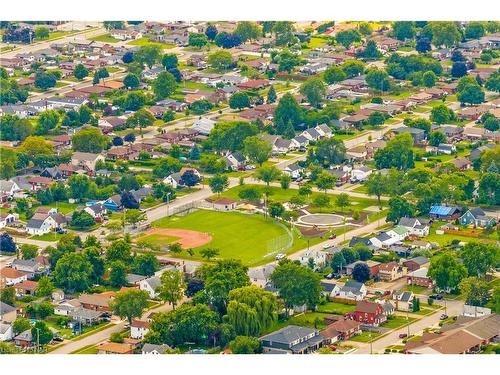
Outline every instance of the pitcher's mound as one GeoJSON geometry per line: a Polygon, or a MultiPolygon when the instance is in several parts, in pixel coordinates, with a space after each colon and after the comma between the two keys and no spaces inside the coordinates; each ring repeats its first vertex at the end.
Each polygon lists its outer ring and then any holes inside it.
{"type": "Polygon", "coordinates": [[[194,248],[199,247],[207,244],[213,240],[210,234],[192,230],[182,229],[159,228],[155,228],[147,231],[145,235],[157,234],[162,235],[179,238],[173,242],[178,242],[183,249],[194,248]]]}

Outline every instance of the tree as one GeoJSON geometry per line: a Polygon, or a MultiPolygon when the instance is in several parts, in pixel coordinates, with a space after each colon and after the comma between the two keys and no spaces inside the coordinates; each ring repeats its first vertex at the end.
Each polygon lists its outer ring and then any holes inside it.
{"type": "Polygon", "coordinates": [[[255,176],[258,180],[264,181],[269,188],[270,183],[276,180],[280,177],[281,173],[279,169],[274,166],[264,166],[257,169],[255,176]]]}
{"type": "Polygon", "coordinates": [[[35,28],[35,38],[39,40],[46,39],[49,37],[49,29],[46,27],[39,27],[35,28]]]}
{"type": "Polygon", "coordinates": [[[385,123],[386,117],[380,112],[376,111],[371,113],[370,114],[368,117],[368,124],[375,127],[376,125],[377,127],[385,123]]]}
{"type": "Polygon", "coordinates": [[[225,71],[229,69],[233,66],[233,58],[230,52],[221,50],[208,55],[208,62],[210,66],[214,69],[218,71],[225,71]]]}
{"type": "Polygon", "coordinates": [[[159,268],[159,262],[155,255],[151,253],[146,253],[144,254],[140,254],[134,257],[133,263],[133,267],[134,273],[141,275],[148,276],[152,276],[159,268]]]}
{"type": "Polygon", "coordinates": [[[128,51],[126,52],[125,52],[122,58],[123,63],[128,64],[132,63],[134,60],[134,53],[132,51],[128,51]]]}
{"type": "Polygon", "coordinates": [[[157,344],[182,345],[188,341],[197,345],[205,345],[209,337],[214,334],[218,326],[218,315],[205,304],[189,304],[185,303],[175,310],[165,313],[159,313],[154,316],[150,327],[150,331],[145,341],[157,344]]]}
{"type": "Polygon", "coordinates": [[[13,334],[17,335],[31,328],[31,324],[30,320],[27,319],[22,317],[17,317],[12,324],[13,334]]]}
{"type": "Polygon", "coordinates": [[[274,218],[278,217],[282,217],[285,212],[285,208],[284,207],[281,203],[277,202],[273,202],[269,204],[268,210],[270,215],[274,218]]]}
{"type": "Polygon", "coordinates": [[[238,35],[225,32],[221,32],[216,35],[216,36],[214,40],[217,46],[221,47],[225,49],[232,48],[238,46],[242,43],[240,36],[238,35]]]}
{"type": "Polygon", "coordinates": [[[326,195],[328,189],[333,189],[334,185],[335,185],[336,177],[332,175],[325,171],[321,171],[321,172],[317,177],[315,182],[318,189],[324,191],[325,195],[326,195]]]}
{"type": "Polygon", "coordinates": [[[413,217],[414,213],[414,208],[412,204],[405,199],[398,196],[392,197],[389,201],[389,210],[387,216],[387,220],[395,223],[399,221],[400,218],[405,217],[413,217]]]}
{"type": "Polygon", "coordinates": [[[273,85],[271,85],[267,94],[267,103],[269,104],[274,103],[277,99],[277,95],[275,89],[273,85]]]}
{"type": "Polygon", "coordinates": [[[467,68],[466,63],[461,61],[456,61],[458,62],[454,62],[452,66],[451,73],[452,77],[457,78],[459,78],[467,75],[467,68]]]}
{"type": "Polygon", "coordinates": [[[244,92],[237,92],[231,96],[229,100],[229,104],[230,108],[234,109],[238,109],[240,110],[247,107],[250,107],[250,100],[248,94],[244,92]]]}
{"type": "Polygon", "coordinates": [[[365,184],[367,191],[369,195],[375,195],[377,198],[377,200],[380,207],[381,200],[380,199],[382,195],[387,193],[387,178],[383,175],[379,173],[372,173],[368,178],[365,184]]]}
{"type": "Polygon", "coordinates": [[[465,29],[465,37],[468,39],[478,39],[484,36],[485,34],[485,28],[482,22],[474,21],[468,23],[465,29]]]}
{"type": "Polygon", "coordinates": [[[201,250],[200,251],[200,255],[204,258],[208,260],[209,260],[219,255],[220,252],[219,249],[215,248],[205,248],[201,250]]]}
{"type": "Polygon", "coordinates": [[[167,98],[174,93],[177,86],[177,83],[174,76],[169,72],[161,72],[153,83],[153,91],[157,99],[157,100],[161,100],[167,98]]]}
{"type": "Polygon", "coordinates": [[[37,296],[43,297],[46,296],[50,296],[53,290],[54,290],[54,286],[50,278],[46,276],[42,276],[38,282],[38,286],[36,292],[37,296]]]}
{"type": "Polygon", "coordinates": [[[70,252],[63,255],[57,262],[53,274],[53,280],[57,286],[71,292],[79,292],[84,291],[90,287],[92,283],[92,265],[86,257],[81,253],[70,252]]]}
{"type": "Polygon", "coordinates": [[[186,285],[182,271],[172,270],[167,270],[163,272],[160,278],[161,282],[157,290],[160,298],[164,301],[168,302],[172,305],[172,309],[175,310],[176,305],[183,297],[186,289],[186,285]]]}
{"type": "Polygon", "coordinates": [[[144,310],[146,309],[148,300],[148,296],[147,292],[140,290],[134,289],[130,289],[125,291],[117,293],[114,300],[110,304],[114,314],[119,316],[121,318],[127,318],[130,324],[132,323],[132,319],[135,318],[141,317],[144,310]]]}
{"type": "Polygon", "coordinates": [[[342,68],[338,66],[332,65],[324,72],[323,77],[325,81],[329,84],[333,84],[344,80],[347,78],[347,75],[342,68]]]}
{"type": "Polygon", "coordinates": [[[161,61],[164,68],[167,70],[168,70],[179,67],[178,66],[178,59],[176,54],[174,53],[170,53],[168,54],[164,54],[161,61]]]}
{"type": "Polygon", "coordinates": [[[457,257],[452,252],[446,251],[433,257],[431,260],[428,272],[429,277],[434,281],[436,286],[441,290],[450,291],[454,291],[458,288],[460,281],[467,276],[467,270],[465,266],[459,263],[457,257]]]}
{"type": "Polygon", "coordinates": [[[56,86],[57,81],[54,75],[49,73],[43,72],[38,72],[37,74],[36,72],[34,84],[38,89],[45,91],[49,89],[56,86]]]}
{"type": "Polygon", "coordinates": [[[347,207],[351,204],[350,202],[349,195],[345,193],[341,193],[336,197],[335,204],[339,207],[340,207],[342,212],[344,211],[345,207],[347,207]]]}
{"type": "Polygon", "coordinates": [[[249,40],[253,40],[259,38],[262,34],[261,27],[254,22],[246,21],[239,21],[236,28],[233,34],[239,35],[243,43],[249,40]]]}
{"type": "Polygon", "coordinates": [[[271,275],[271,280],[274,286],[278,289],[279,295],[284,300],[287,317],[290,308],[306,304],[309,306],[315,306],[319,301],[321,290],[319,278],[312,270],[299,264],[289,261],[284,261],[277,266],[271,275]]]}
{"type": "Polygon", "coordinates": [[[203,291],[207,301],[218,311],[223,315],[226,311],[231,289],[232,290],[250,285],[250,281],[247,274],[248,268],[242,264],[240,260],[219,260],[212,264],[205,264],[200,267],[199,272],[199,278],[204,281],[205,288],[203,291]]]}
{"type": "Polygon", "coordinates": [[[137,223],[138,223],[145,220],[146,218],[146,213],[141,211],[138,209],[128,209],[125,213],[125,222],[130,224],[136,227],[137,223]]]}
{"type": "Polygon", "coordinates": [[[51,342],[53,339],[53,334],[46,323],[40,320],[36,322],[31,330],[32,338],[33,336],[33,341],[38,345],[44,346],[51,342]]]}
{"type": "Polygon", "coordinates": [[[278,314],[278,304],[276,296],[271,293],[252,285],[232,290],[229,294],[229,302],[227,310],[227,314],[224,318],[228,323],[232,325],[236,334],[241,335],[255,336],[259,335],[262,331],[267,329],[277,322],[278,314]]]}
{"type": "Polygon", "coordinates": [[[357,53],[357,57],[363,58],[366,60],[374,60],[378,59],[382,57],[382,53],[379,50],[374,40],[369,40],[366,45],[364,49],[357,53]]]}
{"type": "Polygon", "coordinates": [[[444,133],[442,131],[436,130],[431,133],[429,137],[429,142],[431,146],[437,147],[439,144],[447,142],[446,141],[446,137],[444,133]]]}
{"type": "Polygon", "coordinates": [[[304,95],[312,106],[319,107],[324,98],[326,94],[326,88],[324,82],[319,78],[311,78],[302,84],[300,88],[300,93],[304,95]]]}
{"type": "Polygon", "coordinates": [[[200,48],[208,44],[208,39],[206,35],[201,33],[189,33],[188,40],[188,44],[193,47],[200,48]]]}
{"type": "MultiPolygon", "coordinates": [[[[284,127],[290,120],[294,127],[299,125],[302,120],[302,110],[293,95],[286,93],[280,100],[276,109],[274,113],[274,121],[275,125],[281,122],[284,127]]],[[[281,135],[284,130],[277,126],[277,132],[281,135]]]]}
{"type": "Polygon", "coordinates": [[[275,34],[275,44],[278,46],[285,46],[292,43],[295,38],[294,33],[294,27],[293,22],[287,21],[274,21],[271,31],[275,34]]]}
{"type": "Polygon", "coordinates": [[[262,139],[256,136],[251,136],[246,138],[243,142],[243,154],[249,158],[249,160],[261,166],[266,161],[270,158],[272,151],[272,147],[269,143],[262,139]]]}
{"type": "Polygon", "coordinates": [[[187,170],[181,177],[181,181],[184,186],[186,186],[191,187],[196,185],[200,182],[201,178],[201,177],[192,170],[187,170]]]}
{"type": "Polygon", "coordinates": [[[16,245],[14,241],[10,235],[5,232],[0,234],[0,251],[4,252],[8,252],[15,253],[16,251],[16,245]]]}
{"type": "Polygon", "coordinates": [[[121,261],[115,261],[110,264],[109,281],[110,285],[116,288],[119,288],[127,284],[127,266],[121,261]]]}
{"type": "Polygon", "coordinates": [[[21,258],[25,260],[31,259],[35,258],[38,254],[38,246],[34,245],[26,244],[22,244],[20,248],[21,252],[21,258]]]}
{"type": "Polygon", "coordinates": [[[287,190],[289,188],[291,181],[291,179],[290,175],[286,174],[282,174],[280,180],[280,185],[283,190],[287,190]]]}
{"type": "Polygon", "coordinates": [[[414,157],[412,149],[413,145],[413,139],[409,132],[397,135],[387,142],[386,146],[382,149],[377,150],[374,157],[376,165],[378,169],[393,167],[402,170],[407,170],[414,167],[414,157]]]}
{"type": "Polygon", "coordinates": [[[213,41],[217,35],[218,33],[217,27],[214,25],[208,25],[205,31],[205,34],[210,41],[213,41]]]}
{"type": "Polygon", "coordinates": [[[106,252],[106,260],[109,262],[117,261],[121,261],[128,265],[131,257],[130,250],[131,252],[131,244],[123,239],[119,239],[111,243],[106,252]]]}
{"type": "Polygon", "coordinates": [[[246,122],[236,121],[231,121],[229,122],[221,122],[217,123],[210,133],[209,140],[215,149],[220,151],[227,150],[235,151],[240,150],[244,147],[244,140],[248,137],[256,135],[259,131],[258,127],[254,124],[246,122]]]}
{"type": "Polygon", "coordinates": [[[493,289],[492,299],[492,303],[493,309],[496,313],[499,313],[500,311],[500,287],[499,288],[498,286],[493,289]]]}
{"type": "Polygon", "coordinates": [[[500,92],[500,71],[497,70],[490,75],[486,81],[485,86],[488,90],[494,91],[496,92],[500,92]]]}
{"type": "Polygon", "coordinates": [[[15,306],[16,296],[16,292],[14,288],[12,287],[5,287],[0,290],[0,301],[9,305],[14,306],[15,306]]]}
{"type": "Polygon", "coordinates": [[[73,227],[77,228],[81,230],[90,228],[96,224],[94,217],[90,215],[90,214],[83,210],[79,210],[81,211],[75,211],[73,212],[70,224],[73,227]]]}
{"type": "Polygon", "coordinates": [[[497,131],[500,127],[500,122],[498,119],[493,116],[492,116],[488,118],[483,122],[483,127],[488,130],[491,131],[497,131]]]}
{"type": "Polygon", "coordinates": [[[360,262],[355,265],[353,269],[352,274],[353,279],[359,282],[363,283],[369,280],[370,278],[370,270],[369,266],[365,263],[364,262],[360,262]]]}
{"type": "Polygon", "coordinates": [[[461,104],[468,104],[475,105],[483,103],[485,100],[485,94],[482,88],[477,84],[467,84],[463,89],[458,92],[457,97],[461,104]]]}
{"type": "Polygon", "coordinates": [[[342,268],[342,267],[347,265],[347,263],[341,252],[335,252],[333,256],[331,261],[331,265],[332,269],[336,271],[340,271],[342,268]]]}
{"type": "Polygon", "coordinates": [[[412,21],[397,21],[393,23],[392,30],[393,34],[395,38],[403,41],[407,39],[413,39],[415,35],[415,23],[412,21]]]}
{"type": "Polygon", "coordinates": [[[87,68],[82,64],[77,64],[74,69],[73,75],[79,80],[81,80],[88,76],[89,74],[89,72],[87,68]]]}
{"type": "Polygon", "coordinates": [[[366,81],[369,87],[375,90],[382,91],[388,91],[390,88],[390,84],[389,77],[386,71],[374,68],[368,71],[366,77],[366,81]]]}
{"type": "Polygon", "coordinates": [[[59,121],[59,115],[57,111],[52,110],[48,110],[41,113],[40,114],[37,120],[37,123],[35,127],[35,133],[39,135],[43,135],[48,133],[48,131],[55,128],[59,121]]]}
{"type": "Polygon", "coordinates": [[[484,306],[488,302],[490,295],[490,288],[487,281],[474,277],[467,277],[460,282],[459,287],[461,293],[465,298],[466,304],[474,306],[484,306]]]}
{"type": "Polygon", "coordinates": [[[348,48],[355,42],[359,42],[361,41],[361,37],[358,31],[356,30],[346,30],[344,31],[340,31],[336,34],[335,39],[335,40],[347,49],[348,48]]]}
{"type": "Polygon", "coordinates": [[[421,37],[417,39],[416,46],[416,51],[420,53],[425,53],[431,50],[432,49],[431,42],[428,38],[424,37],[421,37]]]}
{"type": "Polygon", "coordinates": [[[451,47],[457,43],[461,40],[461,34],[454,22],[439,21],[429,23],[430,28],[432,32],[432,42],[435,46],[439,47],[444,45],[446,47],[451,47]]]}
{"type": "Polygon", "coordinates": [[[69,193],[71,197],[77,200],[80,200],[88,196],[91,188],[91,182],[88,177],[84,175],[75,174],[70,176],[68,180],[69,193]]]}
{"type": "Polygon", "coordinates": [[[46,141],[43,137],[35,136],[28,136],[23,142],[20,147],[20,151],[25,154],[32,158],[39,155],[52,155],[54,152],[52,144],[46,141]]]}
{"type": "Polygon", "coordinates": [[[242,336],[238,336],[229,343],[229,348],[233,354],[256,354],[261,352],[262,350],[260,341],[254,337],[242,336]]]}
{"type": "Polygon", "coordinates": [[[468,242],[463,248],[461,252],[461,256],[464,265],[467,269],[469,276],[483,277],[488,272],[492,270],[500,262],[500,250],[498,246],[494,244],[486,244],[478,242],[468,242]]]}
{"type": "Polygon", "coordinates": [[[129,133],[124,136],[124,141],[125,141],[131,144],[135,142],[136,137],[135,137],[134,133],[129,133]]]}
{"type": "Polygon", "coordinates": [[[448,123],[456,118],[456,116],[453,111],[454,110],[449,109],[445,104],[441,104],[432,108],[431,113],[430,119],[434,122],[438,124],[443,124],[448,123]]]}
{"type": "Polygon", "coordinates": [[[481,178],[479,183],[478,196],[478,203],[484,203],[494,205],[500,205],[500,178],[499,173],[489,172],[484,174],[481,178]]]}
{"type": "Polygon", "coordinates": [[[83,253],[92,266],[92,273],[91,278],[93,283],[100,283],[105,271],[104,260],[101,256],[101,252],[98,247],[92,246],[94,247],[86,247],[83,253]]]}
{"type": "Polygon", "coordinates": [[[422,77],[424,86],[429,87],[433,87],[435,84],[437,80],[437,78],[436,74],[432,71],[428,71],[424,73],[422,77]]]}
{"type": "Polygon", "coordinates": [[[330,138],[323,138],[318,141],[314,150],[314,159],[316,159],[318,163],[325,167],[327,166],[339,164],[345,160],[346,156],[346,148],[343,142],[332,137],[330,138]]]}
{"type": "Polygon", "coordinates": [[[140,82],[139,78],[134,74],[130,73],[126,75],[122,83],[129,89],[134,89],[140,86],[140,82]]]}
{"type": "Polygon", "coordinates": [[[94,153],[98,153],[102,152],[108,143],[108,138],[97,128],[93,127],[89,127],[79,130],[72,138],[72,146],[75,151],[94,153]]]}
{"type": "Polygon", "coordinates": [[[180,171],[182,164],[176,159],[168,155],[167,157],[159,159],[158,163],[153,169],[153,174],[158,177],[163,178],[168,176],[173,173],[180,171]]]}
{"type": "Polygon", "coordinates": [[[227,176],[223,175],[217,174],[209,180],[209,186],[213,193],[217,193],[219,195],[225,190],[229,187],[229,181],[227,176]]]}
{"type": "Polygon", "coordinates": [[[134,61],[138,62],[141,66],[146,65],[151,69],[155,63],[160,59],[161,51],[161,47],[157,45],[152,44],[150,45],[141,46],[138,51],[134,55],[134,61]]]}

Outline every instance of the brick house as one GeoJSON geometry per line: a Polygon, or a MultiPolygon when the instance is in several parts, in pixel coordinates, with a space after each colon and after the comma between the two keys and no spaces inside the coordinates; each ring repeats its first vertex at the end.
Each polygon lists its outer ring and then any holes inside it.
{"type": "Polygon", "coordinates": [[[378,326],[388,319],[384,313],[384,309],[382,305],[374,302],[366,301],[358,301],[356,305],[355,311],[349,314],[350,318],[356,321],[367,325],[378,326]]]}

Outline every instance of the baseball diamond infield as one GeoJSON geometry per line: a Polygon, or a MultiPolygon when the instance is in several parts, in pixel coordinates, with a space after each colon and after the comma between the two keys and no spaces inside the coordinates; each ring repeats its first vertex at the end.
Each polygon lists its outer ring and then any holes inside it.
{"type": "Polygon", "coordinates": [[[213,240],[210,234],[192,230],[182,229],[156,228],[152,228],[154,229],[150,229],[144,233],[144,237],[151,235],[156,235],[169,237],[173,237],[178,238],[174,241],[169,242],[178,242],[184,249],[193,248],[199,247],[207,244],[213,240]]]}

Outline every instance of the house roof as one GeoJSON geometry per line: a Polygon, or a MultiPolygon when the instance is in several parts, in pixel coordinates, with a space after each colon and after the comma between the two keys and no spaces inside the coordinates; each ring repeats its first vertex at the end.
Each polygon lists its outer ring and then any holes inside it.
{"type": "Polygon", "coordinates": [[[288,326],[283,328],[264,336],[260,338],[262,340],[280,343],[284,344],[289,345],[298,340],[312,334],[313,333],[318,331],[315,329],[293,325],[288,326]]]}
{"type": "Polygon", "coordinates": [[[12,268],[3,268],[1,269],[0,270],[0,277],[5,278],[14,279],[19,278],[26,275],[26,273],[24,272],[22,272],[12,268]]]}
{"type": "Polygon", "coordinates": [[[356,311],[360,312],[373,313],[378,313],[380,309],[381,306],[377,303],[368,301],[358,301],[356,305],[356,311]]]}
{"type": "Polygon", "coordinates": [[[364,284],[353,280],[350,280],[345,283],[345,284],[341,289],[341,291],[354,293],[355,294],[359,294],[364,284]]]}
{"type": "Polygon", "coordinates": [[[443,216],[449,215],[454,213],[459,208],[452,206],[441,206],[437,205],[439,206],[431,206],[431,208],[429,212],[431,214],[443,216]]]}
{"type": "Polygon", "coordinates": [[[82,294],[79,296],[79,300],[82,304],[97,305],[95,306],[108,307],[109,303],[112,298],[113,297],[105,295],[99,294],[82,294]]]}
{"type": "Polygon", "coordinates": [[[408,276],[420,278],[427,278],[428,268],[424,267],[422,267],[410,273],[409,272],[408,276]]]}
{"type": "Polygon", "coordinates": [[[7,304],[2,301],[0,301],[0,314],[2,315],[7,314],[13,311],[16,311],[16,308],[8,304],[7,304]]]}
{"type": "Polygon", "coordinates": [[[149,322],[136,319],[135,318],[132,322],[131,326],[135,328],[149,328],[149,322]]]}
{"type": "Polygon", "coordinates": [[[97,345],[97,349],[100,350],[117,354],[125,354],[130,352],[133,348],[130,344],[120,343],[108,342],[97,345]]]}
{"type": "Polygon", "coordinates": [[[163,354],[172,348],[169,348],[171,347],[165,344],[161,345],[146,343],[145,343],[143,347],[142,348],[142,353],[147,353],[158,352],[159,354],[163,354]]]}
{"type": "Polygon", "coordinates": [[[417,257],[409,259],[408,261],[412,261],[420,265],[426,264],[429,263],[429,259],[425,257],[421,256],[417,256],[417,257]]]}

